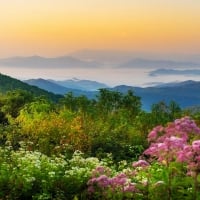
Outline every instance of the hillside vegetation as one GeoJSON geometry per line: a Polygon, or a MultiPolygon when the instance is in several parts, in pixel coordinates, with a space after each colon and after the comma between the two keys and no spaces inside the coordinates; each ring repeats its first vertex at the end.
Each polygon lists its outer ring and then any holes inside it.
{"type": "Polygon", "coordinates": [[[57,101],[63,96],[59,95],[55,95],[54,93],[48,92],[47,91],[34,86],[31,86],[21,81],[10,77],[2,74],[0,72],[0,93],[6,94],[4,93],[12,91],[18,89],[19,89],[27,91],[35,96],[42,96],[42,95],[50,99],[51,100],[56,102],[57,101]]]}
{"type": "Polygon", "coordinates": [[[89,99],[85,96],[76,96],[72,93],[68,93],[55,103],[44,95],[40,96],[22,89],[8,91],[0,95],[0,199],[52,199],[91,200],[95,199],[116,200],[132,199],[147,200],[157,200],[161,198],[165,200],[174,199],[198,199],[200,192],[199,188],[200,184],[200,127],[200,116],[198,111],[190,110],[182,110],[176,102],[172,101],[168,103],[162,101],[153,104],[149,112],[142,111],[141,99],[132,90],[122,93],[101,88],[96,99],[89,99]]]}

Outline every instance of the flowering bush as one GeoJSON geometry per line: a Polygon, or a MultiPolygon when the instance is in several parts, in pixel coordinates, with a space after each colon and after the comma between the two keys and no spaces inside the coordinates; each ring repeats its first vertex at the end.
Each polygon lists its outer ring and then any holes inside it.
{"type": "Polygon", "coordinates": [[[178,152],[182,150],[186,144],[192,140],[197,137],[200,137],[200,127],[199,129],[193,120],[192,120],[188,117],[183,117],[185,118],[175,120],[173,123],[169,123],[167,127],[164,127],[160,126],[156,127],[149,133],[148,137],[148,141],[152,143],[151,144],[150,147],[146,150],[144,152],[145,155],[149,155],[154,158],[157,158],[158,161],[164,163],[169,164],[169,162],[174,161],[177,159],[178,152]]]}
{"type": "Polygon", "coordinates": [[[100,161],[96,158],[83,158],[83,155],[79,152],[75,152],[71,160],[66,160],[63,156],[57,157],[53,156],[49,157],[39,152],[25,151],[23,148],[18,151],[13,151],[12,149],[6,148],[4,149],[0,148],[0,198],[13,199],[61,199],[73,199],[77,194],[77,197],[84,193],[86,188],[86,184],[90,176],[92,171],[96,166],[100,165],[100,161]]]}
{"type": "Polygon", "coordinates": [[[192,145],[184,145],[184,147],[180,152],[179,150],[177,159],[178,161],[187,163],[188,172],[190,173],[195,172],[199,173],[200,171],[200,140],[196,140],[192,142],[192,145]]]}
{"type": "Polygon", "coordinates": [[[137,192],[136,184],[131,180],[128,174],[121,172],[117,173],[113,176],[112,177],[111,170],[102,166],[100,166],[95,169],[92,174],[92,178],[88,181],[88,191],[92,198],[92,200],[94,196],[99,199],[123,199],[132,198],[134,197],[136,192],[137,192]]]}
{"type": "Polygon", "coordinates": [[[173,136],[181,138],[185,141],[193,140],[196,136],[200,136],[200,129],[196,124],[191,118],[186,116],[180,119],[177,119],[173,122],[169,123],[167,127],[159,126],[155,127],[149,134],[148,137],[148,141],[151,142],[163,142],[165,139],[170,137],[173,136]]]}
{"type": "Polygon", "coordinates": [[[93,198],[100,199],[161,199],[198,199],[199,191],[198,175],[200,172],[200,140],[196,140],[200,137],[200,130],[192,119],[188,117],[184,117],[168,124],[166,127],[160,126],[155,127],[148,135],[148,140],[150,144],[149,148],[145,150],[142,157],[148,158],[149,162],[145,160],[140,160],[132,163],[132,166],[126,166],[119,171],[115,171],[110,168],[99,167],[94,170],[91,178],[88,182],[88,191],[93,198]],[[185,172],[188,168],[188,173],[185,172]],[[194,175],[192,177],[187,175],[194,175]],[[193,177],[195,177],[193,182],[193,177]]]}
{"type": "Polygon", "coordinates": [[[185,117],[180,119],[175,120],[173,123],[169,123],[167,127],[160,126],[156,127],[149,133],[148,137],[148,141],[152,142],[149,148],[144,151],[144,155],[148,155],[152,158],[165,165],[168,177],[167,181],[168,187],[168,197],[170,198],[172,195],[172,181],[176,179],[177,176],[181,174],[184,169],[185,165],[183,164],[187,164],[188,173],[186,174],[194,175],[193,197],[195,200],[197,196],[198,184],[198,175],[200,172],[200,140],[195,140],[200,138],[200,128],[196,125],[194,121],[188,117],[185,117]],[[183,163],[182,168],[178,167],[178,162],[183,163]]]}

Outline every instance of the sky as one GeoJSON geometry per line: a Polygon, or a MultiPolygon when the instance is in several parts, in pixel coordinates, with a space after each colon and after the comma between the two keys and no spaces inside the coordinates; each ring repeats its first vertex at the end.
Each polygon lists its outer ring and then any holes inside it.
{"type": "MultiPolygon", "coordinates": [[[[119,53],[130,55],[154,55],[154,59],[159,58],[166,59],[173,58],[178,59],[177,55],[187,60],[188,56],[199,61],[200,49],[200,0],[55,0],[0,0],[0,58],[6,58],[16,56],[30,56],[37,55],[45,57],[53,57],[69,55],[76,55],[79,50],[86,49],[90,52],[104,52],[106,58],[113,55],[106,52],[119,52],[113,57],[118,58],[119,53]],[[167,55],[172,55],[172,57],[166,56],[167,55]]],[[[7,66],[0,66],[0,73],[4,73],[20,79],[37,78],[65,79],[75,77],[82,79],[87,79],[100,81],[112,85],[122,84],[137,85],[145,84],[149,82],[165,82],[189,79],[185,76],[165,76],[149,77],[147,71],[143,69],[112,69],[108,68],[98,69],[65,69],[67,70],[41,68],[39,70],[32,67],[22,68],[10,68],[7,66]]],[[[198,80],[198,76],[188,78],[198,80]]]]}
{"type": "Polygon", "coordinates": [[[1,27],[0,34],[0,58],[14,56],[38,55],[51,57],[61,55],[81,49],[107,49],[127,51],[135,51],[173,53],[198,54],[200,51],[200,0],[105,0],[31,0],[0,0],[0,23],[1,27]]]}

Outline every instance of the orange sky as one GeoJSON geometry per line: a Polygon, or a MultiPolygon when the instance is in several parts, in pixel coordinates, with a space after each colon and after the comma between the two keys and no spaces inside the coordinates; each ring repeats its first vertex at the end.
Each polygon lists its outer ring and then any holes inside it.
{"type": "Polygon", "coordinates": [[[20,0],[7,0],[0,4],[0,57],[4,57],[18,55],[31,55],[36,54],[46,56],[51,56],[64,55],[70,52],[84,48],[95,49],[106,49],[162,52],[191,53],[198,54],[200,51],[200,0],[110,0],[105,1],[101,0],[20,0]]]}

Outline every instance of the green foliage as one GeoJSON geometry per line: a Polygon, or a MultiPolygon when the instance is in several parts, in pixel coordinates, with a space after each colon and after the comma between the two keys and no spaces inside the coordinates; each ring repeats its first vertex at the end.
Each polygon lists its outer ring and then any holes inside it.
{"type": "Polygon", "coordinates": [[[92,155],[101,158],[108,153],[112,153],[114,160],[118,161],[123,160],[133,160],[138,158],[138,153],[139,151],[139,155],[144,149],[145,144],[146,145],[144,141],[145,140],[138,130],[124,122],[111,118],[112,119],[107,119],[107,121],[103,123],[102,120],[99,124],[95,125],[94,124],[94,129],[92,133],[91,149],[92,155]],[[140,146],[141,148],[138,147],[140,146]]]}
{"type": "Polygon", "coordinates": [[[152,105],[151,112],[154,123],[154,126],[160,124],[165,125],[167,122],[172,121],[176,119],[181,117],[181,109],[177,103],[171,100],[167,106],[167,103],[163,101],[160,102],[156,103],[152,105]]]}
{"type": "Polygon", "coordinates": [[[134,91],[129,90],[124,96],[122,93],[115,91],[111,91],[107,89],[101,89],[99,90],[99,94],[97,97],[97,106],[100,112],[102,117],[106,117],[108,114],[112,113],[116,113],[120,111],[122,111],[127,114],[125,115],[128,117],[131,119],[132,119],[137,116],[137,115],[141,110],[141,104],[140,97],[135,96],[133,92],[134,91]]]}
{"type": "Polygon", "coordinates": [[[8,118],[7,118],[5,113],[1,111],[0,112],[0,124],[4,124],[4,125],[8,124],[8,118]]]}
{"type": "Polygon", "coordinates": [[[82,195],[84,195],[86,187],[86,183],[91,175],[92,170],[102,163],[96,158],[83,158],[83,154],[79,152],[75,152],[71,160],[65,160],[63,156],[56,156],[49,157],[39,152],[35,151],[25,151],[22,147],[19,151],[14,151],[8,147],[6,148],[0,148],[0,198],[13,199],[72,199],[76,196],[79,198],[82,195]]]}
{"type": "MultiPolygon", "coordinates": [[[[89,155],[98,156],[100,158],[108,153],[112,153],[115,160],[117,161],[132,158],[134,153],[135,160],[137,157],[133,149],[138,146],[145,146],[144,142],[145,138],[139,129],[135,128],[136,115],[140,110],[139,98],[135,97],[131,91],[127,95],[105,90],[104,92],[112,97],[110,101],[114,99],[117,101],[106,112],[106,114],[100,109],[103,104],[102,100],[97,101],[93,100],[90,100],[83,96],[79,97],[74,97],[72,93],[67,94],[57,107],[47,100],[42,98],[35,99],[31,102],[27,102],[20,110],[20,114],[12,124],[18,124],[21,131],[21,136],[19,138],[26,142],[28,147],[33,150],[38,150],[48,155],[56,153],[68,153],[70,154],[76,150],[80,150],[89,155]]],[[[13,140],[9,133],[8,135],[11,141],[13,140]]],[[[101,98],[106,99],[101,93],[101,98]]]]}
{"type": "MultiPolygon", "coordinates": [[[[4,143],[9,140],[15,149],[20,146],[18,142],[24,141],[29,149],[34,150],[38,150],[43,153],[50,155],[57,153],[62,153],[69,156],[76,150],[80,150],[88,155],[97,156],[102,159],[108,153],[112,153],[113,157],[116,162],[126,159],[131,160],[137,159],[139,154],[143,149],[147,147],[147,142],[146,138],[149,131],[156,125],[160,123],[166,123],[169,119],[169,113],[160,108],[160,104],[154,107],[151,114],[141,111],[141,105],[140,98],[134,95],[133,91],[129,91],[125,94],[105,89],[101,89],[99,95],[96,100],[88,100],[85,96],[75,97],[73,93],[69,93],[56,105],[45,98],[34,98],[29,92],[25,92],[20,90],[8,93],[0,98],[0,104],[6,116],[10,115],[16,119],[9,119],[9,128],[4,128],[2,139],[3,138],[4,143]],[[137,151],[140,145],[141,151],[137,151]]],[[[175,109],[177,106],[173,104],[168,110],[170,110],[170,117],[173,109],[173,116],[180,114],[179,109],[175,109]]]]}
{"type": "Polygon", "coordinates": [[[16,117],[17,117],[21,108],[27,103],[32,101],[33,99],[33,97],[31,93],[21,90],[14,90],[16,91],[12,91],[8,92],[3,100],[3,103],[2,110],[6,113],[10,115],[15,118],[16,117]]]}
{"type": "MultiPolygon", "coordinates": [[[[193,192],[193,179],[185,175],[186,167],[173,162],[168,168],[156,162],[144,170],[132,168],[131,163],[138,160],[141,156],[142,152],[148,147],[147,136],[150,131],[155,126],[162,124],[167,124],[170,120],[182,115],[181,111],[176,103],[172,102],[168,105],[161,103],[153,105],[152,111],[148,113],[141,110],[141,105],[140,98],[134,95],[132,91],[125,94],[104,89],[101,89],[99,95],[95,100],[91,100],[84,96],[77,97],[70,93],[66,94],[64,98],[57,104],[43,97],[34,97],[32,93],[19,90],[13,91],[0,96],[0,199],[77,199],[145,199],[158,199],[163,198],[163,192],[167,194],[169,173],[175,175],[171,183],[173,198],[180,197],[190,199],[193,192]],[[121,174],[125,174],[127,182],[125,183],[126,189],[134,189],[136,184],[137,188],[134,192],[120,193],[124,185],[118,185],[114,194],[110,187],[105,191],[108,196],[104,197],[101,189],[91,196],[88,192],[88,182],[93,175],[94,170],[103,168],[106,170],[106,175],[109,180],[118,180],[123,182],[125,180],[121,174]]],[[[199,118],[196,113],[197,122],[199,118]]]]}
{"type": "Polygon", "coordinates": [[[37,87],[33,86],[31,86],[23,82],[5,75],[4,75],[0,73],[0,93],[2,93],[4,94],[11,91],[18,90],[22,90],[30,92],[33,96],[37,97],[42,96],[46,96],[46,97],[54,102],[58,102],[59,99],[63,97],[60,95],[56,95],[50,92],[48,92],[37,87]]]}

